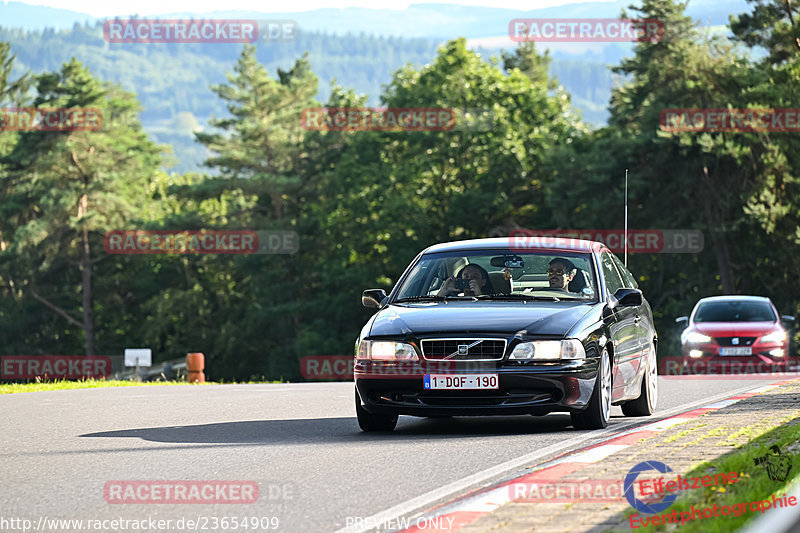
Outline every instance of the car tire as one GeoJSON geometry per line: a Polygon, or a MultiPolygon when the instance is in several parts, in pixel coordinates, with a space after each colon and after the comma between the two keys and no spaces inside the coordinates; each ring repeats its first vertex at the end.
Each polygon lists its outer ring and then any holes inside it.
{"type": "Polygon", "coordinates": [[[395,428],[398,420],[398,415],[394,415],[372,414],[366,411],[362,406],[357,389],[355,392],[355,400],[356,412],[359,425],[362,431],[368,432],[391,431],[395,428]]]}
{"type": "Polygon", "coordinates": [[[570,414],[572,424],[575,429],[602,429],[607,427],[610,415],[610,409],[612,385],[612,377],[610,359],[607,349],[604,348],[600,357],[599,366],[595,386],[588,405],[585,410],[578,412],[574,412],[570,414]]]}
{"type": "Polygon", "coordinates": [[[651,343],[649,348],[647,362],[648,366],[642,379],[640,395],[637,399],[626,403],[621,406],[624,416],[649,416],[654,413],[657,405],[658,394],[657,365],[655,344],[651,343]]]}

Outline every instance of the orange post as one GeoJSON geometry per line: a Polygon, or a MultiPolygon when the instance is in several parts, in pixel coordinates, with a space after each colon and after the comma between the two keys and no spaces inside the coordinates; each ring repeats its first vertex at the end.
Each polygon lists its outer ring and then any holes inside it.
{"type": "Polygon", "coordinates": [[[204,353],[188,353],[186,357],[187,381],[191,383],[205,383],[205,376],[203,372],[204,368],[204,353]]]}

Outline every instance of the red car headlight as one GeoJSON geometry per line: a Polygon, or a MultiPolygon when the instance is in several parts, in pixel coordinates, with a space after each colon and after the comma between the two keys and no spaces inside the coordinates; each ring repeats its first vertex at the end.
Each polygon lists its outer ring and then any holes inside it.
{"type": "Polygon", "coordinates": [[[787,335],[786,331],[782,330],[776,330],[762,337],[761,340],[762,343],[782,343],[786,341],[787,335]]]}

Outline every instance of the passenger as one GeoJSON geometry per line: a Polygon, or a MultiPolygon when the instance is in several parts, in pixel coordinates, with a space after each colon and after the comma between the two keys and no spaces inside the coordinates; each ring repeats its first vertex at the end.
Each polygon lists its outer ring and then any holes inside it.
{"type": "Polygon", "coordinates": [[[494,294],[495,292],[488,272],[483,268],[475,264],[469,264],[460,270],[456,277],[458,279],[462,279],[469,280],[470,289],[456,289],[455,284],[455,279],[451,277],[446,280],[437,294],[441,296],[449,296],[456,295],[463,291],[465,295],[472,296],[476,296],[484,294],[494,294]]]}
{"type": "Polygon", "coordinates": [[[561,290],[567,292],[571,292],[567,289],[569,284],[577,273],[577,269],[573,263],[567,259],[557,257],[550,261],[547,272],[550,290],[561,290]]]}

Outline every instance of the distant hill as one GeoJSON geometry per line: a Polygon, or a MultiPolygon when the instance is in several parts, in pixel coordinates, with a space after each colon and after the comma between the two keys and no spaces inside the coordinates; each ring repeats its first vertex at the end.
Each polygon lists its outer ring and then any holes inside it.
{"type": "MultiPolygon", "coordinates": [[[[166,18],[197,17],[201,15],[207,18],[271,18],[296,20],[302,30],[342,35],[349,33],[358,34],[362,32],[375,35],[410,37],[428,37],[443,40],[459,37],[474,38],[503,35],[510,19],[522,17],[544,17],[575,18],[580,17],[603,18],[615,17],[636,0],[616,0],[604,2],[579,2],[562,6],[523,11],[503,8],[427,3],[414,4],[403,10],[356,8],[328,8],[299,12],[277,13],[266,11],[241,11],[219,10],[207,13],[165,12],[158,17],[166,18]]],[[[0,6],[0,24],[5,27],[34,30],[47,28],[70,29],[75,23],[94,22],[95,18],[87,14],[68,10],[31,5],[11,1],[0,6]]],[[[749,11],[746,0],[690,0],[687,13],[705,24],[716,25],[728,23],[728,14],[749,11]]],[[[130,4],[132,12],[125,16],[135,16],[135,4],[130,4]]]]}
{"type": "MultiPolygon", "coordinates": [[[[94,74],[137,93],[145,109],[141,118],[146,130],[160,143],[173,145],[176,157],[175,171],[195,170],[206,157],[204,148],[193,142],[192,129],[204,126],[211,115],[225,116],[225,108],[208,87],[223,82],[238,57],[242,45],[198,44],[109,44],[102,39],[102,20],[68,10],[29,5],[11,1],[0,5],[0,40],[11,42],[17,57],[17,70],[53,71],[73,55],[86,64],[94,74]]],[[[205,18],[297,19],[301,31],[296,42],[259,46],[258,57],[274,75],[278,67],[287,68],[307,50],[320,83],[319,100],[324,101],[329,96],[331,80],[369,96],[371,104],[377,104],[382,85],[389,82],[394,71],[405,64],[423,65],[433,60],[439,46],[449,39],[461,36],[468,37],[470,46],[488,57],[511,45],[506,35],[509,19],[523,17],[593,18],[616,17],[631,0],[572,4],[560,7],[526,11],[438,4],[416,4],[403,11],[365,8],[326,9],[297,13],[267,13],[220,11],[201,15],[205,18]]],[[[633,45],[620,43],[551,45],[553,59],[551,71],[573,97],[573,105],[582,112],[585,121],[600,126],[607,120],[606,108],[614,80],[607,67],[630,53],[633,45]]],[[[708,23],[725,24],[729,13],[748,11],[746,1],[693,0],[688,13],[708,23]]],[[[163,13],[162,18],[200,18],[196,13],[163,13]]]]}
{"type": "MultiPolygon", "coordinates": [[[[17,54],[17,73],[29,70],[38,73],[56,70],[73,55],[88,66],[94,75],[102,79],[119,83],[126,89],[136,92],[145,109],[140,118],[146,130],[157,142],[173,145],[178,161],[174,169],[180,171],[195,170],[206,157],[204,148],[193,141],[192,128],[204,126],[212,115],[219,117],[228,115],[223,102],[209,89],[209,85],[224,83],[243,49],[241,44],[109,44],[103,40],[101,23],[77,26],[69,30],[24,31],[0,29],[0,40],[11,42],[13,52],[17,54]]],[[[320,81],[319,99],[324,102],[330,94],[331,79],[341,85],[370,96],[371,103],[377,104],[382,84],[388,83],[394,70],[407,63],[421,65],[429,62],[435,57],[439,43],[429,39],[411,39],[348,35],[339,36],[303,32],[295,42],[259,46],[257,56],[274,77],[279,67],[287,69],[307,50],[314,70],[320,81]]]]}

